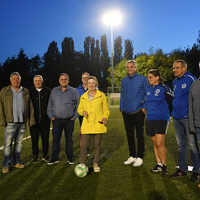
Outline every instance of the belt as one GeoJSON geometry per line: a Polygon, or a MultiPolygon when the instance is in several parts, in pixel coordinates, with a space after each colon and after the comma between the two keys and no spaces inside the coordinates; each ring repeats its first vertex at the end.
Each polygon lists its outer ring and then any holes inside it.
{"type": "Polygon", "coordinates": [[[138,113],[142,111],[140,110],[139,110],[135,112],[125,112],[125,114],[129,115],[133,115],[138,113]]]}

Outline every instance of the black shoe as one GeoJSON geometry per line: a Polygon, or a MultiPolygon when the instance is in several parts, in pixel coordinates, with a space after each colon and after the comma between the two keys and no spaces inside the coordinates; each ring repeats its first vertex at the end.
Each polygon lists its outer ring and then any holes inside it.
{"type": "Polygon", "coordinates": [[[176,177],[180,177],[187,176],[187,172],[184,172],[179,169],[173,174],[169,176],[172,178],[176,177]]]}
{"type": "Polygon", "coordinates": [[[168,166],[164,165],[162,167],[162,172],[161,172],[163,176],[167,174],[168,172],[167,167],[168,166]]]}
{"type": "Polygon", "coordinates": [[[198,182],[198,180],[199,174],[195,172],[193,172],[190,179],[192,182],[198,182]]]}
{"type": "Polygon", "coordinates": [[[151,170],[152,173],[157,173],[162,171],[162,166],[158,164],[156,164],[151,170]]]}
{"type": "Polygon", "coordinates": [[[35,163],[38,161],[38,157],[37,156],[33,156],[32,162],[35,163]]]}
{"type": "Polygon", "coordinates": [[[56,164],[60,162],[59,160],[52,160],[48,162],[47,165],[52,165],[56,164]]]}

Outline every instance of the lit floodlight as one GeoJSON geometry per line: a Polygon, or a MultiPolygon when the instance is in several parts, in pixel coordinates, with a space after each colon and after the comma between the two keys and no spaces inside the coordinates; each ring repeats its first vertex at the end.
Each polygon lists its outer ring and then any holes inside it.
{"type": "Polygon", "coordinates": [[[115,26],[120,25],[122,20],[122,16],[120,12],[116,10],[115,11],[111,11],[104,14],[103,19],[103,23],[110,26],[115,26]]]}

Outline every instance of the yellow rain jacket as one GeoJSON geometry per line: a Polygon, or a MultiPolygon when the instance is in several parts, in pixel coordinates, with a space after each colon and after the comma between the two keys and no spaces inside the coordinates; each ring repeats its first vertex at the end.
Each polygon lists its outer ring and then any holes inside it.
{"type": "Polygon", "coordinates": [[[88,93],[88,91],[83,94],[80,99],[80,103],[78,107],[78,111],[79,115],[83,116],[83,111],[87,111],[88,113],[88,117],[83,117],[83,120],[81,128],[81,134],[89,134],[106,133],[107,131],[107,127],[103,124],[99,123],[100,120],[101,122],[103,118],[104,118],[108,119],[110,111],[109,113],[109,110],[108,105],[106,97],[104,93],[98,90],[97,90],[95,95],[92,100],[89,100],[88,93]]]}

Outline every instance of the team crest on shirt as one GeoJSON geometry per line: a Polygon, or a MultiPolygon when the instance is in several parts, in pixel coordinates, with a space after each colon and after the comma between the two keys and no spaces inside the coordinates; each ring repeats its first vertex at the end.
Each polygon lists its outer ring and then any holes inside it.
{"type": "Polygon", "coordinates": [[[148,96],[152,93],[149,92],[147,92],[147,96],[148,96]]]}
{"type": "Polygon", "coordinates": [[[183,89],[186,88],[187,84],[185,83],[181,85],[182,90],[183,89]]]}
{"type": "Polygon", "coordinates": [[[156,89],[155,92],[155,96],[158,96],[160,92],[160,89],[156,89]]]}
{"type": "Polygon", "coordinates": [[[175,84],[173,89],[175,90],[176,89],[176,85],[175,84]]]}

